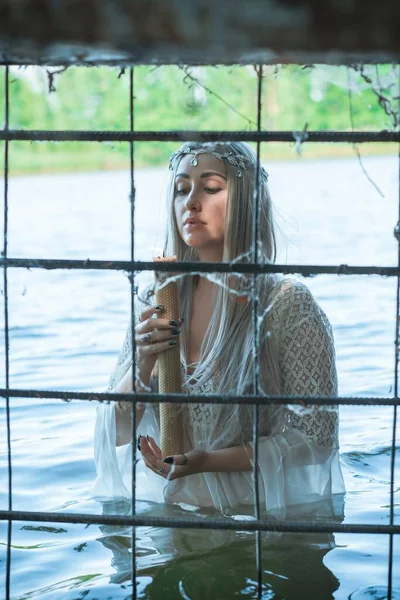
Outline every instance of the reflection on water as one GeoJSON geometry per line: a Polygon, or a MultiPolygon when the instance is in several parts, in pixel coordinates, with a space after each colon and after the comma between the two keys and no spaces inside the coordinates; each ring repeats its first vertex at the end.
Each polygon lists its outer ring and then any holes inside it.
{"type": "MultiPolygon", "coordinates": [[[[195,599],[210,598],[227,599],[235,597],[240,589],[244,598],[257,598],[257,575],[255,563],[255,533],[211,530],[140,527],[136,529],[136,548],[137,580],[139,598],[171,598],[195,599]]],[[[328,534],[273,534],[265,532],[262,539],[263,555],[263,598],[300,598],[299,593],[308,600],[330,598],[339,585],[338,580],[324,563],[324,556],[335,547],[334,535],[328,534]]],[[[98,539],[112,554],[111,564],[115,572],[110,577],[110,583],[122,585],[131,582],[131,528],[100,526],[101,535],[98,539]]],[[[188,516],[188,512],[177,506],[157,505],[138,503],[137,513],[168,518],[188,516]]],[[[103,514],[129,515],[130,507],[128,502],[102,502],[103,514]]],[[[343,496],[335,499],[336,520],[340,521],[343,516],[343,496]]],[[[319,502],[313,509],[319,514],[331,512],[331,505],[322,506],[319,502]]],[[[199,510],[193,517],[198,518],[212,516],[211,511],[199,510]]]]}
{"type": "MultiPolygon", "coordinates": [[[[349,598],[351,600],[387,600],[388,596],[388,590],[387,586],[369,586],[355,591],[349,598]]],[[[393,589],[391,596],[392,600],[400,600],[400,590],[393,589]]]]}

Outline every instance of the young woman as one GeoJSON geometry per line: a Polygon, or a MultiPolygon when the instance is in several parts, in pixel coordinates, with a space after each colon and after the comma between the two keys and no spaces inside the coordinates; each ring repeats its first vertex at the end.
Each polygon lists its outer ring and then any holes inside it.
{"type": "MultiPolygon", "coordinates": [[[[152,304],[144,306],[135,329],[137,352],[136,390],[157,389],[157,359],[160,353],[169,351],[180,337],[184,391],[189,394],[210,393],[239,395],[253,393],[253,333],[251,293],[251,277],[225,274],[209,276],[186,275],[179,280],[181,322],[169,322],[163,314],[163,307],[152,304]]],[[[153,404],[137,408],[138,440],[137,489],[137,498],[215,508],[226,514],[251,512],[254,501],[252,468],[253,450],[253,407],[241,405],[218,405],[200,403],[183,405],[185,432],[185,455],[163,457],[159,445],[158,410],[153,404]]],[[[176,255],[179,261],[210,262],[251,261],[253,201],[257,167],[257,156],[246,143],[185,143],[170,159],[171,180],[167,195],[168,211],[165,255],[176,255]]],[[[288,514],[310,509],[310,504],[322,500],[331,504],[335,495],[344,491],[338,451],[338,414],[335,408],[303,407],[296,405],[274,406],[266,404],[259,409],[259,486],[261,506],[271,516],[282,518],[288,514]]],[[[259,393],[332,397],[338,394],[332,331],[327,318],[305,285],[292,278],[268,275],[257,277],[260,334],[259,357],[259,393]]],[[[131,404],[112,403],[99,406],[95,434],[95,455],[98,476],[93,491],[100,496],[129,496],[131,472],[131,404]]],[[[260,167],[259,260],[268,264],[275,261],[275,238],[266,171],[260,167]]],[[[132,392],[131,329],[129,325],[126,338],[109,388],[110,392],[132,392]]]]}

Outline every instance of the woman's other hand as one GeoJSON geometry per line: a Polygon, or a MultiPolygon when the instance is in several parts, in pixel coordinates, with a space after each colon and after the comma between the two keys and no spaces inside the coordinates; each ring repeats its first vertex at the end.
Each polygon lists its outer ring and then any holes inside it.
{"type": "Polygon", "coordinates": [[[167,457],[163,460],[163,458],[161,450],[152,437],[146,436],[139,436],[138,441],[138,448],[147,467],[157,474],[169,481],[189,475],[206,471],[207,462],[209,453],[196,449],[190,451],[183,455],[179,455],[167,457]]]}

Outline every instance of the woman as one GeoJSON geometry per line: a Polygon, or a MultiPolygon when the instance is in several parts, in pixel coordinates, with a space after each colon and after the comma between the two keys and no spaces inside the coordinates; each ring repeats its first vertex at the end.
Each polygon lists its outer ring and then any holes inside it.
{"type": "MultiPolygon", "coordinates": [[[[157,357],[171,348],[180,337],[184,388],[187,393],[253,394],[253,333],[251,293],[252,277],[225,274],[209,276],[186,275],[179,280],[182,320],[170,323],[163,315],[163,307],[150,305],[143,309],[135,329],[137,349],[136,390],[157,389],[157,357]]],[[[249,406],[199,403],[182,406],[185,429],[185,455],[163,458],[159,445],[158,412],[154,405],[137,408],[138,455],[143,459],[137,466],[137,498],[204,507],[214,507],[225,514],[251,512],[254,502],[252,469],[253,447],[253,408],[249,406]]],[[[171,156],[166,253],[184,261],[235,262],[251,260],[254,186],[257,168],[257,157],[246,143],[185,144],[171,156]]],[[[338,451],[338,416],[336,408],[301,407],[297,405],[273,406],[266,404],[259,409],[259,485],[261,508],[271,516],[282,518],[289,513],[299,514],[319,500],[331,504],[335,495],[344,491],[338,451]]],[[[257,277],[259,313],[259,394],[267,394],[337,396],[337,381],[332,331],[327,318],[306,287],[295,279],[269,275],[257,277]]],[[[112,403],[99,406],[96,426],[95,451],[98,476],[94,489],[96,495],[129,496],[131,467],[131,404],[112,403]]],[[[275,238],[266,172],[260,166],[259,181],[259,261],[271,264],[275,259],[275,238]]],[[[132,392],[130,325],[116,369],[110,381],[110,392],[132,392]]]]}

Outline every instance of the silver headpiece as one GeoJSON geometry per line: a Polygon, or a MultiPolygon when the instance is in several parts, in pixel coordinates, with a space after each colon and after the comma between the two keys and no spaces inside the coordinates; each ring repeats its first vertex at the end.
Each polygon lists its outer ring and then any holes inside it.
{"type": "MultiPolygon", "coordinates": [[[[250,159],[240,154],[235,154],[232,152],[227,152],[222,154],[215,149],[219,146],[213,142],[209,142],[207,143],[203,143],[201,147],[196,149],[191,147],[190,145],[184,147],[174,152],[171,156],[169,162],[169,170],[173,170],[174,164],[177,157],[189,154],[193,154],[193,157],[189,163],[193,166],[197,166],[198,162],[197,157],[202,154],[210,154],[222,161],[226,160],[232,165],[236,167],[236,174],[238,178],[242,177],[242,171],[247,169],[250,165],[254,167],[254,162],[250,159]]],[[[260,177],[261,177],[268,181],[268,174],[264,168],[260,165],[260,177]]]]}

